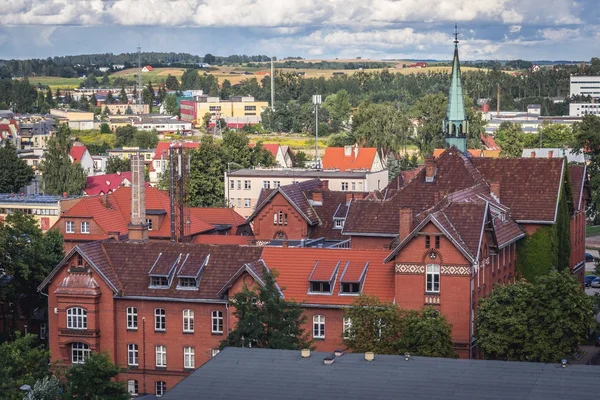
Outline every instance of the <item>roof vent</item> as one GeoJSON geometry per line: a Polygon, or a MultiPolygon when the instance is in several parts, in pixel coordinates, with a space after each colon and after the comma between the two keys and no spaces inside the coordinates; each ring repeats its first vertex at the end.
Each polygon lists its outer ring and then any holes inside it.
{"type": "Polygon", "coordinates": [[[364,356],[366,361],[370,362],[374,360],[375,356],[373,352],[366,352],[364,356]]]}
{"type": "Polygon", "coordinates": [[[561,362],[562,368],[566,368],[567,364],[567,360],[566,359],[562,359],[561,362]]]}
{"type": "Polygon", "coordinates": [[[330,365],[334,363],[335,361],[335,357],[333,354],[332,356],[328,356],[324,358],[323,363],[327,365],[330,365]]]}
{"type": "Polygon", "coordinates": [[[410,355],[407,351],[404,355],[404,359],[405,361],[409,361],[410,359],[410,355]]]}
{"type": "Polygon", "coordinates": [[[336,349],[334,352],[335,356],[337,357],[341,357],[344,353],[344,351],[340,349],[336,349]]]}
{"type": "Polygon", "coordinates": [[[311,353],[311,350],[309,349],[303,349],[302,348],[301,353],[302,358],[309,358],[311,353]]]}

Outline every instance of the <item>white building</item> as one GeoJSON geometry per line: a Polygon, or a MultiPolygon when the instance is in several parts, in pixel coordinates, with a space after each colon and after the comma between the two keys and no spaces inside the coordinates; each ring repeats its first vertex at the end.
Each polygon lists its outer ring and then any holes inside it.
{"type": "Polygon", "coordinates": [[[132,119],[132,125],[140,130],[145,130],[149,131],[155,129],[160,133],[174,133],[178,132],[182,133],[186,131],[190,131],[192,128],[192,123],[175,119],[163,118],[150,118],[140,117],[136,119],[132,119]]]}
{"type": "Polygon", "coordinates": [[[524,148],[522,154],[522,158],[562,158],[566,157],[568,163],[578,163],[582,164],[586,162],[585,156],[583,151],[579,150],[579,151],[567,148],[524,148]]]}
{"type": "Polygon", "coordinates": [[[590,96],[593,98],[600,98],[600,76],[570,76],[570,96],[590,96]]]}
{"type": "Polygon", "coordinates": [[[600,114],[600,103],[569,103],[569,116],[576,117],[582,117],[588,114],[596,115],[600,114]]]}

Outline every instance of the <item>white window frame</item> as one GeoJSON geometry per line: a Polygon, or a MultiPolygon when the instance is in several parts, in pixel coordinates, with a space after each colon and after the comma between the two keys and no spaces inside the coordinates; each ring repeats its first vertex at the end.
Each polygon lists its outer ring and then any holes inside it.
{"type": "Polygon", "coordinates": [[[75,233],[74,225],[75,227],[74,221],[66,221],[65,224],[65,232],[68,233],[75,233]]]}
{"type": "Polygon", "coordinates": [[[251,206],[251,199],[249,198],[245,198],[244,201],[244,208],[250,208],[251,206]]]}
{"type": "Polygon", "coordinates": [[[341,182],[341,190],[344,191],[348,191],[349,188],[348,183],[349,182],[341,182]]]}
{"type": "Polygon", "coordinates": [[[146,218],[146,223],[148,231],[152,231],[153,229],[153,220],[150,218],[146,218]]]}
{"type": "Polygon", "coordinates": [[[67,309],[67,329],[74,329],[85,330],[88,328],[87,319],[87,310],[83,308],[79,307],[72,307],[67,309]]]}
{"type": "Polygon", "coordinates": [[[183,312],[183,332],[191,333],[194,332],[194,310],[190,309],[184,309],[183,312]]]}
{"type": "Polygon", "coordinates": [[[251,190],[251,181],[249,180],[244,180],[244,190],[251,190]]]}
{"type": "Polygon", "coordinates": [[[47,329],[47,324],[48,323],[44,322],[40,324],[40,332],[39,336],[40,340],[44,340],[46,339],[47,329]]]}
{"type": "Polygon", "coordinates": [[[324,339],[325,337],[325,316],[321,315],[317,315],[313,316],[313,338],[318,339],[324,339]]]}
{"type": "Polygon", "coordinates": [[[166,382],[162,381],[156,381],[155,386],[155,395],[158,397],[163,396],[166,391],[166,382]]]}
{"type": "Polygon", "coordinates": [[[220,349],[213,348],[212,350],[211,348],[211,358],[216,356],[220,351],[220,349]]]}
{"type": "Polygon", "coordinates": [[[343,229],[344,224],[345,220],[343,219],[335,219],[334,222],[334,229],[343,229]]]}
{"type": "Polygon", "coordinates": [[[436,264],[426,264],[426,292],[431,293],[440,293],[440,265],[436,264]],[[436,283],[438,284],[436,288],[436,283]],[[437,283],[436,281],[437,277],[437,283]]]}
{"type": "Polygon", "coordinates": [[[237,208],[241,208],[242,204],[242,200],[241,198],[237,198],[237,208]]]}
{"type": "Polygon", "coordinates": [[[126,311],[127,317],[127,329],[130,330],[137,330],[138,328],[138,321],[137,316],[138,318],[137,308],[135,307],[127,307],[126,311]]]}
{"type": "Polygon", "coordinates": [[[266,189],[270,189],[270,182],[269,180],[265,180],[264,182],[263,180],[263,188],[266,189]]]}
{"type": "Polygon", "coordinates": [[[128,365],[131,366],[138,366],[139,357],[138,356],[138,345],[136,344],[128,344],[127,350],[128,358],[128,365]]]}
{"type": "Polygon", "coordinates": [[[166,367],[167,365],[166,352],[166,346],[162,345],[156,345],[155,348],[155,359],[156,367],[166,367]]]}
{"type": "Polygon", "coordinates": [[[211,312],[211,331],[212,333],[221,334],[223,333],[223,312],[221,311],[216,310],[211,312]]]}
{"type": "Polygon", "coordinates": [[[235,190],[235,180],[230,180],[230,190],[235,190]]]}
{"type": "Polygon", "coordinates": [[[80,225],[82,235],[83,234],[89,234],[90,232],[90,223],[86,221],[82,221],[80,225]]]}
{"type": "Polygon", "coordinates": [[[81,342],[75,342],[71,344],[71,362],[74,364],[81,364],[85,363],[85,359],[90,355],[91,351],[88,344],[81,342]]]}
{"type": "Polygon", "coordinates": [[[184,347],[184,368],[188,369],[192,369],[195,368],[195,351],[193,347],[184,347]]]}
{"type": "Polygon", "coordinates": [[[280,181],[273,181],[273,188],[276,189],[280,187],[281,185],[280,181]]]}
{"type": "Polygon", "coordinates": [[[139,394],[138,389],[138,381],[136,380],[128,380],[127,384],[128,386],[128,393],[132,396],[136,396],[139,394]]]}
{"type": "Polygon", "coordinates": [[[166,331],[166,310],[161,308],[156,308],[155,311],[155,331],[166,331]]]}
{"type": "Polygon", "coordinates": [[[237,190],[241,190],[241,180],[237,180],[237,190]]]}
{"type": "Polygon", "coordinates": [[[351,318],[347,317],[344,317],[343,320],[343,338],[345,339],[349,339],[349,330],[350,330],[352,326],[352,322],[351,318]]]}

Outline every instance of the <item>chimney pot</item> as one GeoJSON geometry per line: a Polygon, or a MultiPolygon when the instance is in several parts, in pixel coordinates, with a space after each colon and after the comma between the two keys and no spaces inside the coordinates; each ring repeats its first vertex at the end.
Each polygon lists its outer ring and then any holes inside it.
{"type": "Polygon", "coordinates": [[[413,213],[411,208],[400,208],[399,213],[399,241],[401,242],[407,237],[408,237],[413,228],[413,213]]]}
{"type": "Polygon", "coordinates": [[[433,182],[437,171],[437,168],[435,164],[435,159],[433,156],[432,156],[425,157],[426,181],[426,182],[430,183],[433,182]]]}
{"type": "Polygon", "coordinates": [[[67,198],[68,195],[67,192],[63,192],[63,198],[67,198]]]}
{"type": "Polygon", "coordinates": [[[550,150],[548,153],[548,158],[553,158],[553,150],[550,150]]]}
{"type": "Polygon", "coordinates": [[[364,356],[366,361],[370,362],[374,360],[375,356],[373,352],[366,352],[364,356]]]}
{"type": "Polygon", "coordinates": [[[324,192],[325,191],[329,190],[329,181],[327,180],[322,180],[321,183],[321,188],[324,192]]]}
{"type": "Polygon", "coordinates": [[[350,202],[353,198],[353,194],[351,193],[346,193],[346,204],[349,204],[350,202]]]}
{"type": "Polygon", "coordinates": [[[289,246],[289,242],[286,240],[285,239],[282,243],[282,247],[284,248],[288,248],[289,246]]]}
{"type": "Polygon", "coordinates": [[[309,349],[303,349],[302,348],[301,353],[302,358],[309,358],[311,354],[311,350],[309,349]]]}
{"type": "Polygon", "coordinates": [[[536,155],[535,151],[532,151],[530,155],[531,158],[535,158],[536,156],[536,155]]]}

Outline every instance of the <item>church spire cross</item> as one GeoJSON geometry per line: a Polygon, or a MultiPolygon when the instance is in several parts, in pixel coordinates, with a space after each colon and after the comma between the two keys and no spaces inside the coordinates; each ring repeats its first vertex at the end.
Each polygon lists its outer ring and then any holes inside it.
{"type": "Polygon", "coordinates": [[[457,23],[455,23],[454,37],[455,37],[454,43],[457,45],[459,42],[458,37],[459,33],[458,32],[457,23]]]}

